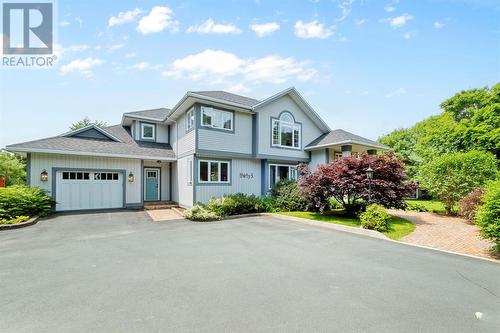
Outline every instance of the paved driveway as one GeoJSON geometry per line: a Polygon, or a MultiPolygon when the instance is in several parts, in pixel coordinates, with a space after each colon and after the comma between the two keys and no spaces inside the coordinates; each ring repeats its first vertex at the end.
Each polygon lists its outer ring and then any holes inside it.
{"type": "Polygon", "coordinates": [[[0,233],[0,332],[160,332],[198,331],[203,332],[288,332],[293,331],[386,332],[495,332],[500,326],[500,264],[458,256],[266,217],[257,217],[213,223],[196,223],[181,221],[152,223],[144,212],[118,212],[112,213],[58,216],[28,228],[0,233]],[[482,312],[482,319],[476,319],[475,312],[482,312]]]}

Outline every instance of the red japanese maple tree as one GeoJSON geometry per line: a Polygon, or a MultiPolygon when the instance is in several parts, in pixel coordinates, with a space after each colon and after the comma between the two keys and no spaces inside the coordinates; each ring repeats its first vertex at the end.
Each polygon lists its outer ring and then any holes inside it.
{"type": "Polygon", "coordinates": [[[334,197],[344,208],[347,214],[352,215],[356,213],[362,205],[369,203],[377,203],[389,208],[404,208],[405,204],[403,200],[405,196],[410,195],[415,188],[415,184],[409,182],[408,177],[405,171],[403,162],[397,158],[394,153],[390,152],[385,154],[375,155],[364,154],[359,157],[348,157],[340,158],[328,164],[320,165],[314,172],[310,172],[306,165],[302,165],[297,169],[301,175],[299,186],[302,193],[309,201],[309,209],[322,212],[328,209],[328,199],[334,197]],[[371,191],[369,196],[369,181],[366,171],[370,165],[374,172],[371,182],[371,191]]]}

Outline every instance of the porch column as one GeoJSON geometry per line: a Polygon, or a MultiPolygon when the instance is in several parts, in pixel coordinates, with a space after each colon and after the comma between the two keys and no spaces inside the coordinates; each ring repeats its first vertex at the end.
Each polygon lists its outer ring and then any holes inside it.
{"type": "Polygon", "coordinates": [[[370,155],[375,155],[377,154],[377,150],[373,149],[369,149],[368,151],[367,149],[367,154],[370,155]]]}
{"type": "Polygon", "coordinates": [[[342,147],[341,145],[342,157],[350,157],[351,155],[352,149],[352,145],[343,145],[342,147]]]}

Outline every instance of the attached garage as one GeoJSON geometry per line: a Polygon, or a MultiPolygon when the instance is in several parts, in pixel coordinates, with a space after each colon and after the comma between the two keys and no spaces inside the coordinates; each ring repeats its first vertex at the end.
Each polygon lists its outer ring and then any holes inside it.
{"type": "Polygon", "coordinates": [[[123,171],[109,170],[75,170],[70,169],[66,170],[62,169],[55,171],[56,186],[55,187],[57,206],[56,204],[56,211],[76,210],[99,209],[120,208],[124,207],[124,194],[125,180],[123,171]]]}

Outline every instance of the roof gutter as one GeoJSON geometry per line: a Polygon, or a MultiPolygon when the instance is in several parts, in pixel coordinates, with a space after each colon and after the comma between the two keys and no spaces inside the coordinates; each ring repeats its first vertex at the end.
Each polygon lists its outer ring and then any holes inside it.
{"type": "Polygon", "coordinates": [[[355,140],[343,140],[345,141],[340,141],[332,143],[317,145],[312,146],[308,147],[305,147],[304,150],[312,150],[329,147],[339,145],[352,144],[356,144],[362,146],[384,150],[387,150],[391,148],[383,145],[371,144],[370,144],[355,140]]]}

